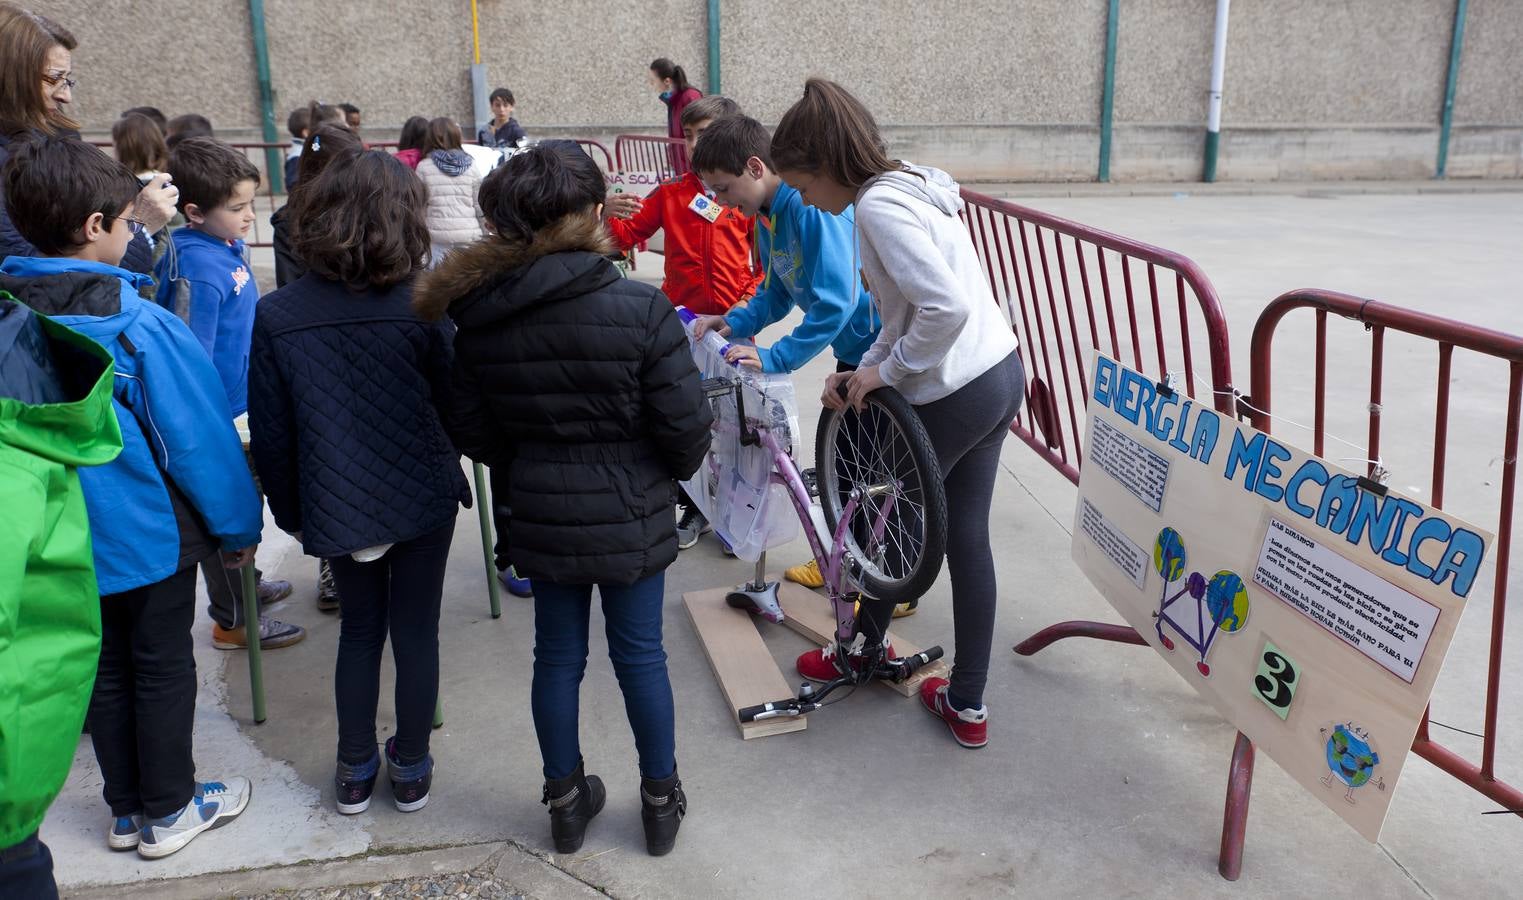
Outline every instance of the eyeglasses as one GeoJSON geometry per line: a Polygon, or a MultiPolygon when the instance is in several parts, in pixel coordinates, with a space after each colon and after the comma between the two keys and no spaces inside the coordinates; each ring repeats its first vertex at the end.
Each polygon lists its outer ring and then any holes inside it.
{"type": "Polygon", "coordinates": [[[127,223],[131,234],[135,236],[143,233],[147,228],[146,223],[127,216],[106,216],[103,218],[113,219],[127,223]]]}
{"type": "Polygon", "coordinates": [[[73,73],[66,72],[50,73],[42,75],[44,82],[51,86],[56,86],[61,83],[66,87],[72,90],[78,84],[77,79],[72,77],[73,73]]]}

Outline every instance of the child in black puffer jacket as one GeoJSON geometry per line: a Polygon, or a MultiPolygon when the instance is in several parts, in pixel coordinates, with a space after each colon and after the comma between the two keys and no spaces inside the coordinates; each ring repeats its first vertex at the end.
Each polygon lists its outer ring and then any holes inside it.
{"type": "Polygon", "coordinates": [[[606,794],[599,778],[585,775],[578,741],[578,692],[586,662],[592,589],[599,588],[612,659],[639,754],[643,821],[650,853],[670,852],[686,805],[674,759],[674,710],[662,640],[664,570],[677,558],[673,482],[695,472],[708,447],[710,416],[684,332],[669,301],[650,285],[623,279],[606,257],[611,247],[599,215],[607,187],[596,163],[575,147],[540,146],[513,157],[482,185],[483,211],[496,233],[451,255],[419,284],[415,304],[428,319],[448,314],[457,325],[454,397],[448,421],[458,448],[505,479],[512,518],[507,539],[514,566],[533,582],[536,637],[531,707],[544,764],[544,796],[558,853],[579,849],[589,820],[601,810],[606,794]]]}

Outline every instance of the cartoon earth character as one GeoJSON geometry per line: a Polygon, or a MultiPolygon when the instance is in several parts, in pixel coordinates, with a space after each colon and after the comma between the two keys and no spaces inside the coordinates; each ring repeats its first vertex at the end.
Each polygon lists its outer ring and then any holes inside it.
{"type": "Polygon", "coordinates": [[[1183,574],[1186,563],[1186,550],[1182,538],[1174,528],[1166,527],[1160,531],[1155,542],[1154,555],[1155,570],[1169,583],[1178,580],[1183,574]]]}
{"type": "Polygon", "coordinates": [[[1347,786],[1346,801],[1354,802],[1353,791],[1370,782],[1375,768],[1379,763],[1379,757],[1368,742],[1355,734],[1344,724],[1337,724],[1328,738],[1325,746],[1329,775],[1323,779],[1324,784],[1331,788],[1334,777],[1347,786]]]}
{"type": "Polygon", "coordinates": [[[1249,611],[1249,599],[1244,582],[1238,575],[1230,571],[1222,570],[1212,577],[1206,588],[1206,602],[1208,611],[1213,621],[1224,631],[1230,633],[1240,630],[1246,622],[1249,611]]]}

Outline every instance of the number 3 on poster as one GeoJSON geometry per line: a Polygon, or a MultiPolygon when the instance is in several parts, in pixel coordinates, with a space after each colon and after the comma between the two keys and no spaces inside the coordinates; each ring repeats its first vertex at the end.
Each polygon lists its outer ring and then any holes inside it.
{"type": "Polygon", "coordinates": [[[1301,679],[1301,671],[1294,661],[1271,642],[1266,641],[1260,656],[1259,666],[1253,683],[1255,695],[1283,720],[1287,719],[1293,698],[1301,679]]]}

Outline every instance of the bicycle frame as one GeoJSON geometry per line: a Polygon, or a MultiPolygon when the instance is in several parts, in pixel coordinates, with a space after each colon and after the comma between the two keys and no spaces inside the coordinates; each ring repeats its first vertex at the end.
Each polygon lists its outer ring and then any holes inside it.
{"type": "MultiPolygon", "coordinates": [[[[764,448],[772,457],[773,466],[768,482],[785,487],[801,523],[810,548],[820,568],[836,619],[835,653],[844,660],[860,635],[856,632],[856,609],[862,592],[847,588],[860,584],[861,565],[846,548],[845,536],[853,516],[866,497],[861,485],[852,490],[833,531],[827,526],[822,508],[813,502],[803,476],[791,454],[763,420],[746,415],[741,382],[726,382],[725,388],[706,387],[705,394],[715,397],[732,392],[736,395],[741,443],[764,448]]],[[[887,642],[878,642],[875,646],[862,648],[865,658],[857,670],[848,665],[844,674],[817,689],[811,684],[803,684],[797,697],[739,710],[741,722],[780,716],[798,716],[819,708],[827,696],[844,686],[853,686],[878,677],[900,682],[943,654],[938,646],[909,657],[892,659],[887,656],[887,642]]],[[[870,529],[872,545],[881,543],[902,484],[896,482],[888,492],[870,529]]],[[[765,589],[765,553],[761,554],[753,587],[758,590],[765,589]]]]}

